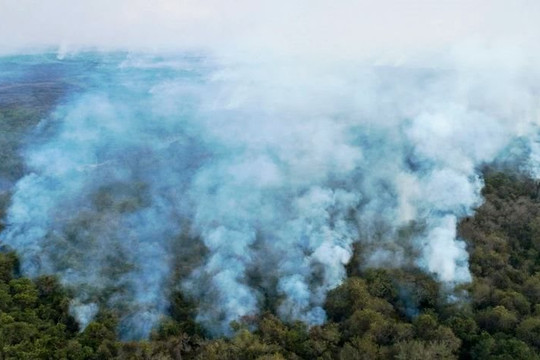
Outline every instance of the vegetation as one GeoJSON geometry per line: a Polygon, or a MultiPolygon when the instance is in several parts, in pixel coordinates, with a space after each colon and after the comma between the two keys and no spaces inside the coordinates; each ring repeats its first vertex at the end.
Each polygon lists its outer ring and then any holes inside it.
{"type": "Polygon", "coordinates": [[[460,226],[460,234],[468,242],[473,282],[457,290],[458,298],[449,300],[449,292],[429,276],[415,269],[351,269],[347,280],[328,294],[326,306],[329,321],[325,325],[308,328],[301,322],[285,323],[269,313],[234,324],[235,334],[232,338],[208,339],[193,319],[195,306],[177,292],[171,299],[170,317],[165,319],[148,341],[121,342],[116,337],[117,320],[114,313],[102,312],[82,333],[69,312],[70,293],[59,284],[57,278],[46,276],[31,280],[18,275],[18,260],[14,253],[7,251],[0,253],[0,359],[305,359],[540,359],[540,207],[537,184],[530,179],[486,169],[485,201],[473,218],[464,219],[460,226]]]}
{"type": "Polygon", "coordinates": [[[31,128],[36,126],[43,117],[47,115],[56,102],[62,95],[66,88],[61,82],[52,80],[45,82],[36,82],[23,83],[17,82],[5,84],[0,84],[0,230],[10,198],[10,193],[5,183],[13,183],[25,174],[24,164],[19,152],[26,135],[31,128]]]}

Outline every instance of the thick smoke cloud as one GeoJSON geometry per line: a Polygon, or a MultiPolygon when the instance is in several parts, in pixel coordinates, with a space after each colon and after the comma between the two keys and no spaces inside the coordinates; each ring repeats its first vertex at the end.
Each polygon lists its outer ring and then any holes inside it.
{"type": "Polygon", "coordinates": [[[23,271],[30,276],[53,272],[77,291],[71,310],[83,327],[94,317],[100,306],[115,308],[122,314],[120,330],[125,338],[145,337],[167,311],[169,292],[179,288],[197,300],[199,321],[213,334],[228,334],[230,321],[257,314],[268,297],[276,301],[276,312],[284,319],[319,324],[325,321],[323,306],[326,292],[342,283],[355,241],[364,245],[362,266],[416,265],[450,285],[470,281],[465,243],[455,236],[457,221],[471,214],[482,201],[479,168],[506,151],[515,139],[526,138],[535,143],[538,119],[537,90],[518,73],[471,72],[469,68],[388,67],[354,63],[329,64],[260,63],[253,66],[216,62],[205,56],[105,55],[84,53],[60,61],[81,64],[79,74],[85,86],[69,95],[34,131],[22,152],[29,173],[16,184],[1,241],[21,253],[23,271]]]}

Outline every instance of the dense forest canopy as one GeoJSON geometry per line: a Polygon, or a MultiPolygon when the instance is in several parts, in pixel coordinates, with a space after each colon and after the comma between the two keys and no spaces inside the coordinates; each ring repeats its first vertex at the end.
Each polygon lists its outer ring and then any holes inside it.
{"type": "Polygon", "coordinates": [[[466,295],[454,301],[436,280],[415,268],[373,268],[362,270],[350,265],[348,277],[344,283],[329,293],[325,306],[329,319],[325,325],[308,328],[303,322],[282,322],[270,311],[234,324],[234,334],[231,338],[211,339],[194,320],[196,305],[179,292],[172,294],[168,315],[153,332],[149,340],[138,342],[119,342],[117,336],[118,318],[114,311],[104,309],[82,332],[69,311],[69,303],[73,295],[52,276],[42,276],[32,280],[19,275],[17,255],[6,250],[0,255],[0,335],[1,359],[344,359],[538,359],[540,352],[540,205],[537,182],[520,174],[498,171],[487,168],[484,172],[486,184],[484,191],[486,201],[473,216],[460,222],[459,231],[466,241],[471,255],[470,264],[473,280],[459,289],[466,295]]]}

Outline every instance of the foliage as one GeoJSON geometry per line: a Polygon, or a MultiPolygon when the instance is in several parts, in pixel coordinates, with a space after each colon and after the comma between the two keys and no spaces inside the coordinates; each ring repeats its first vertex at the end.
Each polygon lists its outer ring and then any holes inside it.
{"type": "Polygon", "coordinates": [[[231,338],[209,339],[195,322],[196,305],[179,292],[172,294],[169,314],[148,341],[122,342],[117,339],[116,314],[103,312],[81,332],[69,311],[70,289],[64,289],[55,277],[45,276],[30,280],[19,275],[17,258],[13,252],[0,252],[0,359],[274,359],[502,359],[539,359],[540,347],[540,212],[536,183],[527,178],[487,170],[485,174],[485,202],[472,218],[464,219],[459,228],[460,234],[468,243],[473,281],[467,286],[453,290],[444,288],[431,277],[415,268],[395,269],[362,269],[351,272],[343,284],[329,292],[325,306],[329,320],[325,325],[309,328],[301,322],[285,323],[269,311],[255,318],[246,319],[235,324],[236,333],[231,338]]]}

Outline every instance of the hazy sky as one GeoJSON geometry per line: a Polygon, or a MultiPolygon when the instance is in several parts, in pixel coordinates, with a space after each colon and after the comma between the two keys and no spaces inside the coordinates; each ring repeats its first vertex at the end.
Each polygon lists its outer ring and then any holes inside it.
{"type": "Polygon", "coordinates": [[[540,2],[533,0],[440,0],[436,1],[418,0],[403,1],[396,0],[363,1],[341,0],[332,1],[312,0],[263,0],[257,1],[237,0],[19,0],[0,0],[0,49],[5,52],[22,51],[45,45],[61,47],[69,51],[83,46],[147,50],[177,50],[189,47],[208,49],[226,54],[248,53],[254,55],[318,55],[336,58],[354,58],[383,53],[396,59],[427,51],[438,51],[452,47],[492,49],[510,49],[514,52],[532,54],[540,41],[540,2]]]}

